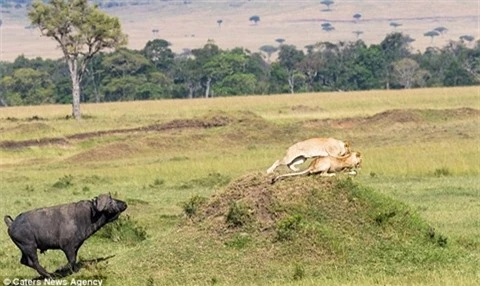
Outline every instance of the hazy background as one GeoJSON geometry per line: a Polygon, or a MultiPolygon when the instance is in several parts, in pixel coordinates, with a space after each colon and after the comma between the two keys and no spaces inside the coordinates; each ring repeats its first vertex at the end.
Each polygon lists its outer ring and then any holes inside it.
{"type": "MultiPolygon", "coordinates": [[[[182,0],[166,1],[154,0],[134,1],[116,1],[124,6],[119,7],[105,8],[110,1],[103,1],[103,10],[120,18],[124,32],[129,36],[128,49],[142,49],[147,41],[157,38],[164,39],[172,43],[172,49],[177,53],[186,48],[191,49],[201,47],[211,38],[222,50],[241,46],[256,52],[261,45],[276,45],[275,39],[282,38],[299,48],[321,41],[353,41],[357,38],[353,31],[362,31],[360,38],[368,44],[379,43],[389,32],[398,31],[409,35],[416,40],[412,44],[413,49],[423,51],[429,46],[443,47],[451,40],[458,40],[461,35],[472,35],[477,41],[480,36],[480,0],[454,0],[440,1],[418,0],[414,1],[396,0],[381,1],[377,0],[336,0],[330,7],[331,11],[326,11],[327,6],[318,1],[268,0],[227,0],[223,1],[211,0],[189,0],[187,4],[182,0]],[[444,27],[448,29],[444,34],[432,39],[423,34],[438,27],[444,27]],[[321,23],[330,22],[336,30],[328,32],[322,30],[321,23]],[[248,19],[255,14],[261,18],[256,25],[248,19]],[[357,12],[363,17],[356,23],[353,16],[357,12]],[[391,21],[402,25],[396,28],[390,25],[391,21]],[[217,20],[222,20],[222,25],[217,24],[217,20]]],[[[0,60],[11,61],[23,53],[26,57],[46,57],[59,58],[61,53],[53,39],[42,37],[37,29],[27,29],[30,23],[26,15],[27,10],[24,4],[21,8],[2,8],[1,18],[3,23],[0,29],[0,60]]]]}

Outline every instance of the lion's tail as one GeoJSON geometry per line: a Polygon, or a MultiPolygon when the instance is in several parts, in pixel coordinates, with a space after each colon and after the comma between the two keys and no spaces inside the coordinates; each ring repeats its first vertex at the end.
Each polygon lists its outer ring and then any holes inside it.
{"type": "Polygon", "coordinates": [[[311,172],[310,168],[307,169],[303,171],[292,173],[283,174],[276,177],[272,179],[271,184],[273,184],[279,180],[285,177],[293,176],[297,176],[307,174],[311,172]]]}

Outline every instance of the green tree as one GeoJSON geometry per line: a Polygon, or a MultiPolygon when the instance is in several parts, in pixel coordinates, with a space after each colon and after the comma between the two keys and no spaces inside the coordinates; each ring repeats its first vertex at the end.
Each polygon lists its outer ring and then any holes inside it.
{"type": "Polygon", "coordinates": [[[410,48],[410,44],[413,40],[408,35],[404,35],[400,33],[395,32],[387,35],[385,39],[380,43],[380,47],[383,52],[384,58],[386,62],[385,67],[384,73],[386,78],[386,89],[389,89],[391,80],[393,80],[393,63],[403,58],[409,57],[411,55],[410,48]]]}
{"type": "MultiPolygon", "coordinates": [[[[239,77],[235,77],[229,81],[224,81],[226,77],[231,77],[236,74],[243,74],[245,69],[245,65],[247,61],[247,56],[242,49],[235,49],[231,51],[225,51],[220,53],[213,57],[207,62],[203,65],[203,69],[211,81],[212,85],[219,82],[214,90],[217,91],[221,90],[218,85],[222,83],[233,83],[234,81],[238,81],[239,77]]],[[[230,87],[227,94],[236,94],[230,87]]]]}
{"type": "Polygon", "coordinates": [[[152,41],[148,41],[146,45],[142,51],[142,54],[153,63],[154,63],[155,67],[163,71],[167,71],[172,66],[175,55],[170,48],[171,44],[167,41],[162,39],[156,39],[152,41]]]}
{"type": "Polygon", "coordinates": [[[111,77],[119,77],[127,75],[131,75],[144,74],[150,67],[151,69],[151,64],[147,58],[146,58],[139,52],[123,48],[116,51],[105,56],[102,62],[102,65],[104,69],[109,71],[111,77]]]}
{"type": "Polygon", "coordinates": [[[212,81],[214,80],[217,73],[213,68],[214,64],[211,63],[212,59],[218,55],[222,52],[218,46],[210,39],[205,46],[200,49],[196,49],[192,50],[192,54],[193,54],[195,58],[195,62],[196,70],[200,73],[201,77],[201,83],[205,90],[205,98],[211,97],[211,89],[212,81]]]}
{"type": "Polygon", "coordinates": [[[252,74],[239,73],[235,73],[222,78],[221,80],[215,88],[216,94],[227,95],[242,95],[253,94],[255,90],[256,82],[257,82],[256,77],[252,74]]]}
{"type": "Polygon", "coordinates": [[[175,97],[188,98],[190,99],[195,97],[196,93],[201,89],[201,68],[197,60],[189,57],[180,57],[175,59],[175,63],[173,73],[173,79],[177,86],[176,90],[178,95],[175,97]],[[188,94],[185,96],[185,91],[188,94]]]}
{"type": "Polygon", "coordinates": [[[118,19],[110,16],[100,10],[95,6],[89,5],[88,0],[52,0],[47,4],[39,0],[35,0],[32,4],[31,8],[28,13],[29,18],[32,24],[38,26],[42,34],[57,41],[62,51],[69,70],[72,83],[72,113],[75,119],[81,119],[80,104],[80,85],[88,63],[92,58],[96,54],[103,49],[110,48],[115,48],[125,44],[127,37],[121,31],[120,23],[118,19]]]}
{"type": "Polygon", "coordinates": [[[4,105],[35,105],[53,102],[54,92],[54,87],[47,72],[35,70],[31,68],[17,68],[11,76],[6,76],[1,79],[0,84],[5,89],[4,100],[6,104],[4,105]]]}
{"type": "Polygon", "coordinates": [[[149,60],[143,56],[140,52],[122,48],[105,56],[102,62],[102,70],[108,71],[108,75],[103,78],[101,84],[103,87],[101,90],[105,96],[104,99],[108,101],[120,101],[140,99],[147,99],[143,97],[138,97],[136,94],[141,85],[148,82],[147,80],[150,72],[154,70],[153,66],[149,60]],[[123,80],[125,84],[121,84],[123,80]]]}
{"type": "Polygon", "coordinates": [[[279,59],[279,63],[287,72],[287,79],[290,91],[293,94],[295,91],[296,83],[295,78],[299,76],[298,71],[298,66],[305,56],[302,50],[297,50],[295,46],[291,45],[281,45],[278,58],[279,59]]]}
{"type": "Polygon", "coordinates": [[[321,53],[317,51],[310,50],[308,53],[298,65],[298,69],[304,74],[308,85],[308,91],[315,91],[315,84],[318,77],[318,74],[324,64],[324,60],[321,53]]]}
{"type": "Polygon", "coordinates": [[[264,59],[263,54],[256,52],[249,55],[245,64],[244,70],[246,74],[251,74],[255,76],[256,80],[255,89],[254,94],[267,94],[269,89],[270,66],[264,59]]]}

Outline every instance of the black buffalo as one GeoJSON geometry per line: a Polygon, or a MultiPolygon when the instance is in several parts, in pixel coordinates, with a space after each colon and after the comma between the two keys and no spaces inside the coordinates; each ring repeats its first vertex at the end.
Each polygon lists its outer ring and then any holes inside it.
{"type": "Polygon", "coordinates": [[[117,219],[122,212],[126,210],[127,206],[125,202],[113,198],[109,195],[103,194],[92,200],[83,200],[78,202],[43,208],[31,210],[20,214],[14,220],[8,215],[3,218],[8,227],[8,233],[12,240],[22,252],[21,263],[34,269],[43,277],[52,277],[39,263],[37,256],[37,249],[40,249],[42,253],[49,249],[59,249],[64,252],[68,260],[68,266],[71,271],[78,271],[76,263],[77,253],[84,241],[106,224],[117,219]]]}

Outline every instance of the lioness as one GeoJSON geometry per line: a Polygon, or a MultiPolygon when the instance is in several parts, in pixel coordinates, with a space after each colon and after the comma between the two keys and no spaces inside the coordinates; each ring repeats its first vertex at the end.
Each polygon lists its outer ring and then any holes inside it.
{"type": "Polygon", "coordinates": [[[349,142],[339,140],[332,138],[312,138],[297,143],[288,148],[286,154],[282,159],[278,160],[267,170],[267,174],[273,173],[276,168],[281,165],[286,165],[293,171],[298,171],[300,170],[294,166],[303,163],[308,158],[315,157],[338,156],[342,156],[351,152],[349,142]]]}
{"type": "Polygon", "coordinates": [[[302,175],[307,174],[309,175],[312,174],[320,173],[321,176],[335,176],[336,172],[340,172],[345,170],[349,170],[348,174],[352,175],[356,175],[358,173],[353,169],[360,168],[362,162],[362,158],[360,152],[353,152],[349,154],[341,157],[326,156],[328,157],[318,157],[313,160],[310,165],[306,170],[299,172],[280,175],[272,179],[272,184],[280,179],[285,177],[302,175]]]}

